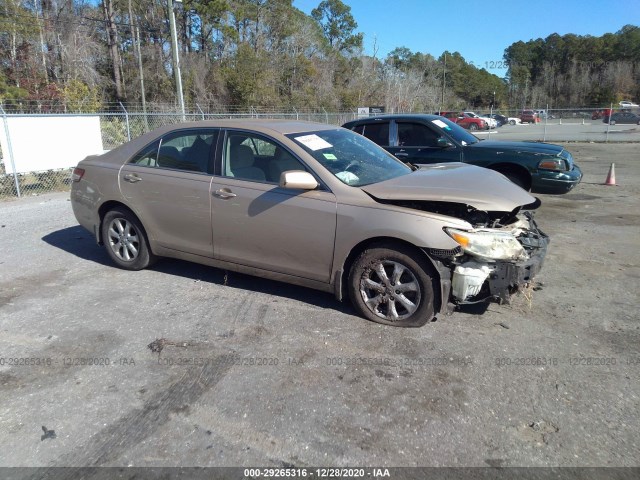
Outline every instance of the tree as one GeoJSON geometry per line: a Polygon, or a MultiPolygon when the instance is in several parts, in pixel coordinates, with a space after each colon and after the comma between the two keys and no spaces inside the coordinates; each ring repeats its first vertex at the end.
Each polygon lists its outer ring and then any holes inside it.
{"type": "Polygon", "coordinates": [[[316,8],[312,10],[311,15],[322,27],[325,36],[331,48],[341,52],[344,51],[349,51],[356,48],[361,48],[363,43],[363,33],[352,34],[357,27],[357,23],[351,13],[351,8],[340,0],[323,0],[316,8]]]}
{"type": "Polygon", "coordinates": [[[107,27],[107,43],[112,65],[113,80],[115,85],[116,101],[124,101],[126,96],[120,71],[120,53],[118,41],[117,27],[115,21],[115,14],[113,0],[103,0],[102,3],[103,4],[104,16],[107,27]]]}

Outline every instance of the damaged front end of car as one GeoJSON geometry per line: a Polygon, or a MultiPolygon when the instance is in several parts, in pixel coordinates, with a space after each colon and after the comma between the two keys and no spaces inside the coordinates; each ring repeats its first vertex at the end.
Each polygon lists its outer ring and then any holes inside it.
{"type": "Polygon", "coordinates": [[[512,212],[482,211],[468,205],[449,202],[417,201],[386,201],[395,205],[462,219],[473,227],[469,229],[445,227],[443,231],[458,244],[457,248],[449,250],[425,249],[439,272],[442,281],[445,285],[444,292],[454,305],[464,305],[496,300],[501,303],[509,303],[511,296],[519,290],[529,285],[542,267],[550,238],[539,228],[534,219],[534,210],[539,207],[541,201],[537,200],[533,203],[515,208],[512,212]]]}
{"type": "Polygon", "coordinates": [[[534,211],[541,205],[540,201],[496,172],[467,164],[453,163],[425,166],[407,177],[362,187],[377,202],[436,216],[441,229],[441,237],[436,241],[432,238],[425,246],[431,243],[433,247],[423,249],[438,272],[441,285],[441,312],[450,304],[457,305],[477,303],[493,299],[507,303],[513,293],[529,284],[542,267],[549,239],[538,227],[534,219],[534,211]],[[447,219],[456,219],[448,224],[447,219]]]}
{"type": "Polygon", "coordinates": [[[459,305],[476,303],[492,299],[508,303],[511,295],[529,284],[542,267],[550,238],[538,228],[531,211],[524,211],[516,215],[513,223],[492,227],[483,227],[466,230],[445,227],[445,232],[461,245],[461,254],[445,260],[446,264],[452,269],[451,294],[454,303],[459,305]]]}

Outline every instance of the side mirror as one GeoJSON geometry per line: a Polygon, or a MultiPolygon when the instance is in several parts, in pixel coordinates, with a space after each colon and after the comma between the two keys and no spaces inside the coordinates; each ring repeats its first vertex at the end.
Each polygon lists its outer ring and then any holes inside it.
{"type": "Polygon", "coordinates": [[[453,145],[450,141],[443,137],[439,137],[437,140],[437,147],[442,148],[448,148],[453,147],[453,145]]]}
{"type": "Polygon", "coordinates": [[[292,170],[290,171],[286,171],[281,173],[279,184],[280,188],[294,189],[311,190],[316,189],[319,185],[315,178],[309,173],[305,171],[296,171],[292,170]]]}

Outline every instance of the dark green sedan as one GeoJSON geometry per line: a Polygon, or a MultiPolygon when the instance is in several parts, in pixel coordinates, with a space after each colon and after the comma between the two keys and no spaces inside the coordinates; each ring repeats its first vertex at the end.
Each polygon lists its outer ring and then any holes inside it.
{"type": "Polygon", "coordinates": [[[492,169],[501,173],[523,188],[537,193],[563,194],[568,192],[580,182],[582,175],[580,168],[574,163],[572,154],[560,146],[546,143],[491,141],[479,139],[456,124],[440,116],[423,114],[387,115],[361,119],[345,123],[343,127],[361,134],[383,147],[398,158],[406,162],[418,165],[446,162],[462,162],[492,169]]]}

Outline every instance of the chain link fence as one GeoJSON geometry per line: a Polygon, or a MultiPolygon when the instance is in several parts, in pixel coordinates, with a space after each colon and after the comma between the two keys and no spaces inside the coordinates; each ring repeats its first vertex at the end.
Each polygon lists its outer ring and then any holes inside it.
{"type": "MultiPolygon", "coordinates": [[[[197,105],[194,111],[184,114],[178,113],[172,108],[148,108],[145,113],[129,111],[119,104],[112,111],[97,113],[41,113],[48,111],[41,106],[31,112],[14,108],[1,110],[5,141],[0,147],[0,199],[7,199],[58,191],[66,191],[70,189],[72,167],[30,171],[16,170],[12,165],[10,119],[14,118],[73,117],[98,117],[102,150],[110,150],[147,132],[166,125],[201,120],[262,118],[300,120],[339,125],[358,117],[357,111],[341,112],[337,113],[314,109],[285,111],[273,108],[257,107],[242,110],[234,107],[219,108],[214,113],[197,105]]],[[[479,137],[506,140],[568,142],[592,141],[599,142],[631,141],[640,143],[640,126],[631,124],[617,124],[613,126],[602,121],[607,113],[606,109],[582,108],[568,109],[545,109],[532,124],[507,125],[491,131],[475,132],[479,137]]],[[[522,110],[514,111],[492,111],[508,117],[520,118],[522,110]]],[[[50,149],[64,149],[66,145],[51,145],[50,149]]],[[[487,114],[491,111],[475,110],[478,115],[487,114]]],[[[34,132],[34,142],[38,141],[37,132],[34,132]]],[[[634,108],[630,113],[639,113],[634,108]]],[[[614,108],[615,113],[623,110],[614,108]]],[[[101,152],[86,152],[90,154],[101,152]]]]}
{"type": "MultiPolygon", "coordinates": [[[[214,113],[206,112],[198,107],[199,111],[184,114],[164,111],[153,111],[145,113],[130,112],[121,107],[121,113],[107,112],[86,114],[82,113],[9,113],[5,110],[1,110],[6,141],[5,150],[11,150],[11,134],[7,120],[14,118],[75,117],[100,117],[100,133],[103,151],[110,150],[145,133],[163,126],[185,122],[220,119],[252,119],[260,118],[300,120],[339,125],[357,117],[356,112],[329,113],[325,111],[307,110],[284,112],[271,109],[253,107],[244,111],[233,108],[225,108],[222,113],[214,113]]],[[[17,171],[11,165],[11,151],[4,152],[0,144],[0,200],[59,191],[66,191],[70,189],[72,167],[67,168],[30,171],[17,171]]],[[[51,148],[64,148],[63,144],[51,148]]],[[[33,141],[37,141],[36,134],[33,141]]],[[[88,154],[100,152],[88,152],[88,154]]]]}

